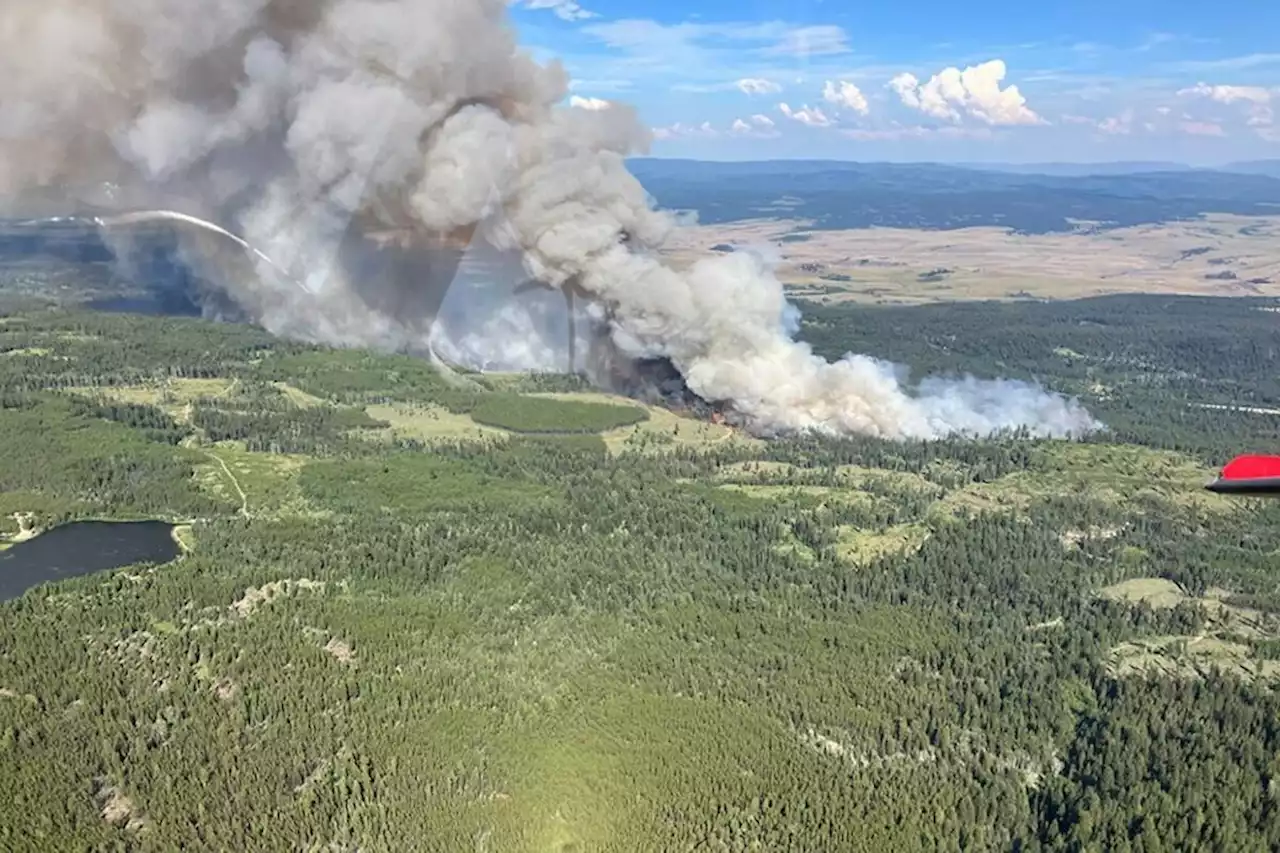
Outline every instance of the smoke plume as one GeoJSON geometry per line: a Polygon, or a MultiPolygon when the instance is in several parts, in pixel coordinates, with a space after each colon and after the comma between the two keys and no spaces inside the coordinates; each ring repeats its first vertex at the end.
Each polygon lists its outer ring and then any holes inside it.
{"type": "Polygon", "coordinates": [[[520,260],[523,278],[578,294],[576,335],[617,359],[666,359],[698,396],[723,403],[749,428],[766,435],[801,430],[917,438],[1025,426],[1042,435],[1078,433],[1096,425],[1078,404],[1019,383],[931,381],[907,390],[893,366],[856,354],[830,364],[794,340],[796,316],[766,263],[746,253],[709,257],[680,272],[665,265],[655,252],[677,221],[654,209],[623,157],[646,150],[650,134],[626,104],[587,109],[564,105],[568,79],[558,62],[541,65],[517,45],[504,0],[211,0],[194,6],[186,0],[8,0],[0,6],[0,197],[17,208],[36,191],[91,187],[107,231],[128,226],[113,214],[155,207],[219,223],[194,237],[190,253],[212,267],[236,304],[273,332],[312,340],[389,348],[427,347],[432,341],[454,358],[500,366],[550,365],[560,354],[553,340],[569,325],[557,301],[530,294],[526,311],[481,281],[453,294],[449,289],[466,246],[479,242],[520,260]]]}

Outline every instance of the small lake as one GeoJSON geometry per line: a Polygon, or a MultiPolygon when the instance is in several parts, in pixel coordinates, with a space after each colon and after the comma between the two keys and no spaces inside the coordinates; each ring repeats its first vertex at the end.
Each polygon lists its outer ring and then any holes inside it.
{"type": "Polygon", "coordinates": [[[158,521],[125,522],[85,521],[61,525],[0,552],[0,602],[18,598],[31,588],[41,584],[142,563],[166,563],[176,558],[181,550],[172,535],[173,525],[158,521]]]}

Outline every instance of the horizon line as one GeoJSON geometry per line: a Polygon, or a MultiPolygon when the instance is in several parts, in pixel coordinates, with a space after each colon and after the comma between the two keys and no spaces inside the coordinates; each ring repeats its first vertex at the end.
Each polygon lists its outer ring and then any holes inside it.
{"type": "Polygon", "coordinates": [[[1069,166],[1155,166],[1174,167],[1190,170],[1218,170],[1228,166],[1239,165],[1280,164],[1280,157],[1230,160],[1211,164],[1195,164],[1184,161],[1164,160],[943,160],[897,160],[824,157],[786,156],[755,158],[732,158],[687,157],[645,154],[628,156],[626,160],[659,160],[684,162],[740,163],[806,162],[811,163],[850,163],[902,165],[935,165],[969,167],[982,166],[1054,167],[1069,166]]]}

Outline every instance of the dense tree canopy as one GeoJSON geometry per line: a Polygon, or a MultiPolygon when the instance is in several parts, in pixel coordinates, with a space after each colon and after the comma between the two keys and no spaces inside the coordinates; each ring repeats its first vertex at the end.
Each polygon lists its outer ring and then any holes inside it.
{"type": "Polygon", "coordinates": [[[0,607],[0,847],[7,850],[990,850],[1270,850],[1280,844],[1280,700],[1272,689],[1280,615],[1280,507],[1206,494],[1201,486],[1231,452],[1280,447],[1274,416],[1195,406],[1276,400],[1274,334],[1248,302],[1100,301],[1069,304],[811,311],[807,335],[828,354],[854,350],[985,375],[1021,371],[1082,397],[1113,429],[1083,444],[1024,439],[895,443],[871,438],[629,445],[616,437],[655,425],[539,397],[488,420],[514,429],[479,432],[468,415],[516,394],[575,387],[557,377],[450,384],[415,359],[280,343],[249,327],[80,313],[29,313],[0,319],[0,533],[14,533],[20,511],[44,527],[72,517],[158,517],[190,523],[193,549],[171,565],[125,569],[40,587],[0,607]],[[392,402],[428,425],[416,434],[384,412],[392,402]]]}

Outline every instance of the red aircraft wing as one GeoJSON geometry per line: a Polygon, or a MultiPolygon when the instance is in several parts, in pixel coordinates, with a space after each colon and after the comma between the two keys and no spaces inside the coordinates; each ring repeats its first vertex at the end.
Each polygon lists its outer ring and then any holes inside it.
{"type": "Polygon", "coordinates": [[[1226,494],[1280,497],[1280,456],[1270,455],[1242,455],[1234,459],[1225,466],[1220,477],[1206,486],[1211,491],[1226,494]]]}

